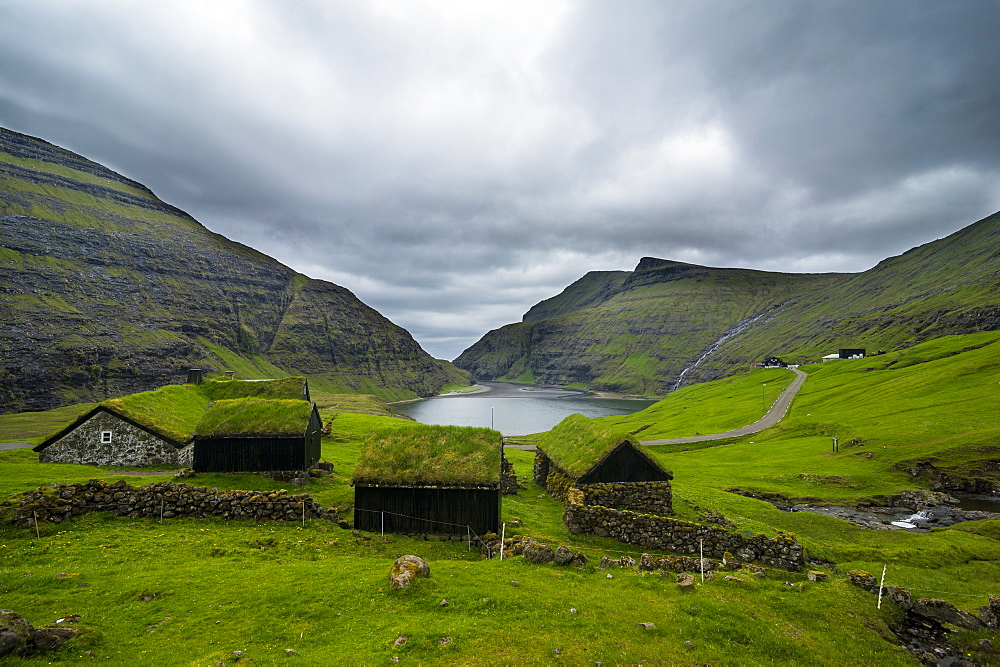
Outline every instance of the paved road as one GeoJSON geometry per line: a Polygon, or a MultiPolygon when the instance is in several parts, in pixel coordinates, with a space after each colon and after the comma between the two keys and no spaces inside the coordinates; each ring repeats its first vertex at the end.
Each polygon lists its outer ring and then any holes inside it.
{"type": "Polygon", "coordinates": [[[668,444],[680,444],[714,440],[744,436],[758,432],[775,425],[784,417],[794,397],[806,380],[807,374],[797,369],[792,369],[796,375],[796,379],[785,390],[761,419],[749,425],[729,431],[714,434],[655,440],[639,441],[643,445],[648,446],[668,444]]]}
{"type": "Polygon", "coordinates": [[[16,449],[23,448],[29,448],[34,446],[29,443],[19,442],[0,442],[0,451],[16,449]]]}

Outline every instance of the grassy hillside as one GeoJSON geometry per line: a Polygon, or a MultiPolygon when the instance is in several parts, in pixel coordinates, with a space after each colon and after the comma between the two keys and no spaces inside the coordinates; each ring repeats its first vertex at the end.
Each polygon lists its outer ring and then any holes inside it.
{"type": "MultiPolygon", "coordinates": [[[[491,332],[457,358],[454,363],[479,378],[522,381],[660,396],[671,389],[678,375],[706,349],[740,322],[777,310],[780,305],[816,289],[842,279],[841,275],[787,274],[735,269],[718,269],[645,258],[627,278],[590,274],[558,297],[528,312],[536,318],[548,312],[552,317],[507,326],[491,332]]],[[[766,348],[746,361],[745,367],[771,353],[766,348]]]]}
{"type": "Polygon", "coordinates": [[[342,287],[305,277],[262,253],[210,232],[187,214],[157,199],[147,188],[87,159],[42,141],[0,128],[0,279],[5,287],[0,296],[0,412],[39,410],[75,403],[98,401],[184,380],[186,367],[236,371],[242,379],[307,375],[331,393],[374,393],[390,400],[435,394],[442,386],[468,382],[467,374],[426,354],[406,331],[390,322],[342,287]]]}
{"type": "Polygon", "coordinates": [[[773,353],[792,363],[807,363],[842,348],[899,349],[944,335],[1000,330],[1000,216],[996,214],[942,239],[915,248],[860,274],[788,274],[704,267],[645,257],[633,272],[591,272],[553,297],[528,310],[523,322],[491,331],[454,361],[480,379],[525,380],[661,396],[680,382],[691,383],[727,376],[773,353]]]}
{"type": "MultiPolygon", "coordinates": [[[[901,618],[892,604],[876,610],[875,597],[845,583],[846,570],[859,567],[878,573],[888,563],[887,584],[906,585],[915,595],[941,597],[973,613],[989,593],[1000,593],[1000,522],[979,522],[923,533],[863,530],[840,520],[815,514],[780,512],[768,503],[724,491],[737,486],[847,503],[928,483],[902,470],[914,456],[972,470],[999,444],[994,410],[1000,333],[946,338],[882,357],[806,367],[810,376],[784,423],[768,432],[704,449],[649,448],[674,474],[675,509],[680,517],[698,520],[710,510],[721,512],[739,530],[772,534],[791,530],[811,557],[831,564],[810,566],[832,574],[829,582],[811,583],[800,573],[775,572],[763,580],[737,573],[738,582],[716,577],[683,594],[668,576],[624,570],[595,571],[601,557],[638,556],[641,550],[605,538],[571,535],[561,520],[562,507],[530,481],[531,453],[507,450],[526,491],[503,500],[505,530],[583,550],[593,561],[580,569],[528,564],[523,558],[483,561],[463,544],[347,532],[328,522],[261,524],[189,519],[163,522],[92,515],[33,531],[0,524],[0,591],[5,605],[39,625],[75,612],[88,632],[53,654],[40,654],[28,662],[78,662],[98,660],[204,664],[240,661],[330,663],[410,662],[414,663],[797,664],[915,664],[889,631],[901,618]],[[388,589],[388,566],[401,553],[417,553],[430,561],[431,577],[398,594],[388,589]],[[829,434],[841,437],[842,453],[829,453],[829,434]]],[[[665,435],[725,430],[735,418],[752,421],[760,415],[761,381],[780,386],[789,373],[765,370],[680,391],[633,418],[665,435]]],[[[324,505],[338,505],[350,519],[354,465],[370,431],[421,428],[405,420],[338,410],[358,407],[328,398],[333,434],[324,440],[323,455],[336,466],[332,477],[311,481],[305,490],[324,505]]],[[[122,478],[122,473],[94,467],[39,463],[31,451],[0,452],[0,496],[57,481],[122,478]]],[[[190,480],[199,486],[277,490],[281,484],[253,476],[211,474],[190,480]]],[[[998,639],[996,631],[954,633],[950,638],[980,664],[995,664],[998,655],[977,645],[980,638],[998,639]]],[[[126,478],[133,484],[169,479],[155,476],[126,478]]]]}

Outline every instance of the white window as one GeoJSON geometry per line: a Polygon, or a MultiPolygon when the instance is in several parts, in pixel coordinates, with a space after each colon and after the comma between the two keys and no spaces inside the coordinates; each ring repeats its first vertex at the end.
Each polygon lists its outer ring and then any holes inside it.
{"type": "Polygon", "coordinates": [[[101,444],[108,443],[112,443],[112,431],[101,431],[101,444]]]}

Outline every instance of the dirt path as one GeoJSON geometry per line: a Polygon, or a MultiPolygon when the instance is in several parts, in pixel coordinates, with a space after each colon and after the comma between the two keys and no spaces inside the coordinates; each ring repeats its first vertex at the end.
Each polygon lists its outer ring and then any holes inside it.
{"type": "Polygon", "coordinates": [[[749,425],[728,431],[714,434],[664,439],[640,441],[640,444],[647,446],[690,443],[737,437],[753,434],[775,425],[784,417],[794,397],[806,380],[807,374],[797,369],[793,368],[796,378],[782,393],[763,417],[757,421],[749,425]]]}

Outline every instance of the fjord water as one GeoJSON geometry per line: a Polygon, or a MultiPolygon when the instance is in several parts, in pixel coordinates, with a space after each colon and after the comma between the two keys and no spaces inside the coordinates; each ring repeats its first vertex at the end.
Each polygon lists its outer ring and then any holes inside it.
{"type": "Polygon", "coordinates": [[[632,414],[656,402],[651,400],[614,399],[586,397],[584,392],[496,382],[479,382],[488,391],[449,394],[415,402],[393,405],[393,411],[425,424],[492,427],[506,436],[525,435],[549,430],[569,414],[579,413],[591,418],[606,416],[632,414]]]}

